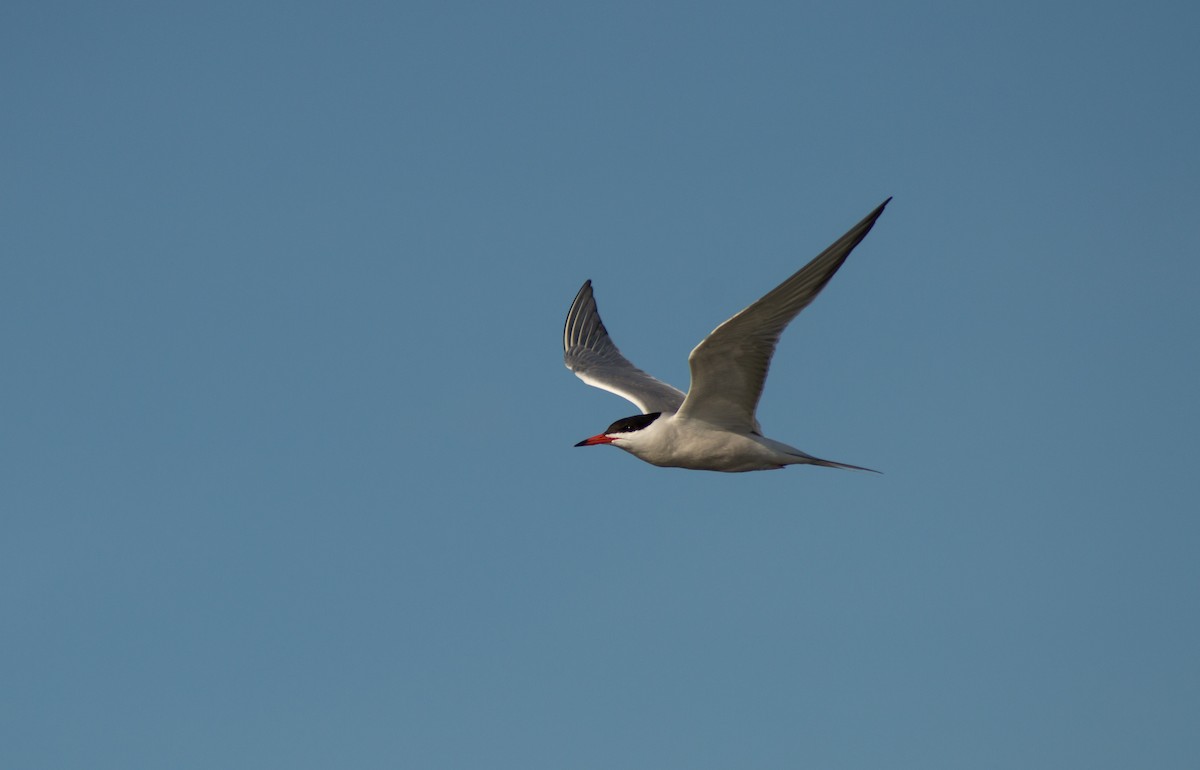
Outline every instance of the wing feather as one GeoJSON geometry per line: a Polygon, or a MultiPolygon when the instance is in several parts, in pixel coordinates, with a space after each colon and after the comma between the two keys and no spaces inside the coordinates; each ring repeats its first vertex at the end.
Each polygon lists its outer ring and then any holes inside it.
{"type": "Polygon", "coordinates": [[[720,325],[689,354],[691,386],[678,414],[735,430],[758,431],[755,414],[772,357],[783,330],[820,292],[871,229],[891,198],[882,204],[814,259],[766,295],[720,325]]]}
{"type": "Polygon", "coordinates": [[[633,403],[644,413],[677,411],[684,400],[685,394],[676,388],[655,378],[635,366],[622,355],[611,339],[599,315],[589,279],[583,285],[577,294],[568,313],[564,327],[564,364],[586,383],[625,398],[633,403]]]}

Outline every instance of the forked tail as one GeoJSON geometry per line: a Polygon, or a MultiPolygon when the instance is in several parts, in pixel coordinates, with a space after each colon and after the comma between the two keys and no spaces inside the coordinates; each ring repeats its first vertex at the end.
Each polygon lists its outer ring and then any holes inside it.
{"type": "Polygon", "coordinates": [[[796,460],[788,464],[810,464],[824,467],[865,471],[881,474],[882,472],[870,468],[818,458],[796,450],[789,450],[788,454],[795,456],[796,460]]]}

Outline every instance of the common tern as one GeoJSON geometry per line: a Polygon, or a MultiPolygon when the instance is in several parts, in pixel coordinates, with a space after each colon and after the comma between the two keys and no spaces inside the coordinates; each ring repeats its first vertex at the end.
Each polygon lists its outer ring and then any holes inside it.
{"type": "Polygon", "coordinates": [[[785,327],[815,298],[873,226],[891,197],[805,266],[760,299],[721,324],[689,353],[691,385],[687,394],[636,367],[620,353],[600,319],[590,279],[583,284],[570,307],[564,327],[564,362],[583,382],[625,398],[637,406],[642,413],[613,422],[604,432],[583,440],[574,446],[613,445],[655,466],[726,472],[768,470],[803,464],[858,470],[870,469],[814,457],[794,447],[763,436],[755,415],[772,356],[785,327]]]}

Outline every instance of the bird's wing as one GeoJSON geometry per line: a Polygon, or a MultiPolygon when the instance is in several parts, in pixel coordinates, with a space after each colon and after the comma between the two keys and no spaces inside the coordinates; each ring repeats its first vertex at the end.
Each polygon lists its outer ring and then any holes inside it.
{"type": "Polygon", "coordinates": [[[678,416],[702,420],[728,429],[748,432],[759,430],[755,414],[771,359],[781,334],[790,321],[812,301],[833,276],[857,244],[863,240],[891,198],[889,198],[839,239],[805,266],[766,295],[717,327],[709,336],[693,349],[689,357],[692,383],[678,416]]]}
{"type": "Polygon", "coordinates": [[[682,391],[653,377],[630,363],[615,346],[599,316],[589,279],[583,285],[576,296],[567,315],[564,330],[564,364],[586,383],[620,396],[634,403],[643,413],[660,412],[675,412],[684,401],[685,395],[682,391]]]}

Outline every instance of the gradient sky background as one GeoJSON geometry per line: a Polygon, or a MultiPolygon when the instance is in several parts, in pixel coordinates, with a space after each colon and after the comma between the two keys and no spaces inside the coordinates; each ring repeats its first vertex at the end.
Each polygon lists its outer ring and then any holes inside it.
{"type": "Polygon", "coordinates": [[[1200,506],[1198,502],[1200,79],[1196,3],[203,3],[199,4],[8,2],[0,13],[0,74],[3,78],[0,495],[0,766],[8,768],[1194,768],[1200,752],[1200,506]],[[896,199],[830,286],[784,335],[759,413],[767,434],[821,456],[882,469],[883,475],[810,468],[730,476],[654,468],[614,449],[571,446],[636,409],[575,379],[561,364],[561,324],[576,289],[590,277],[610,333],[633,362],[686,389],[686,353],[715,326],[790,274],[891,194],[896,199]]]}

